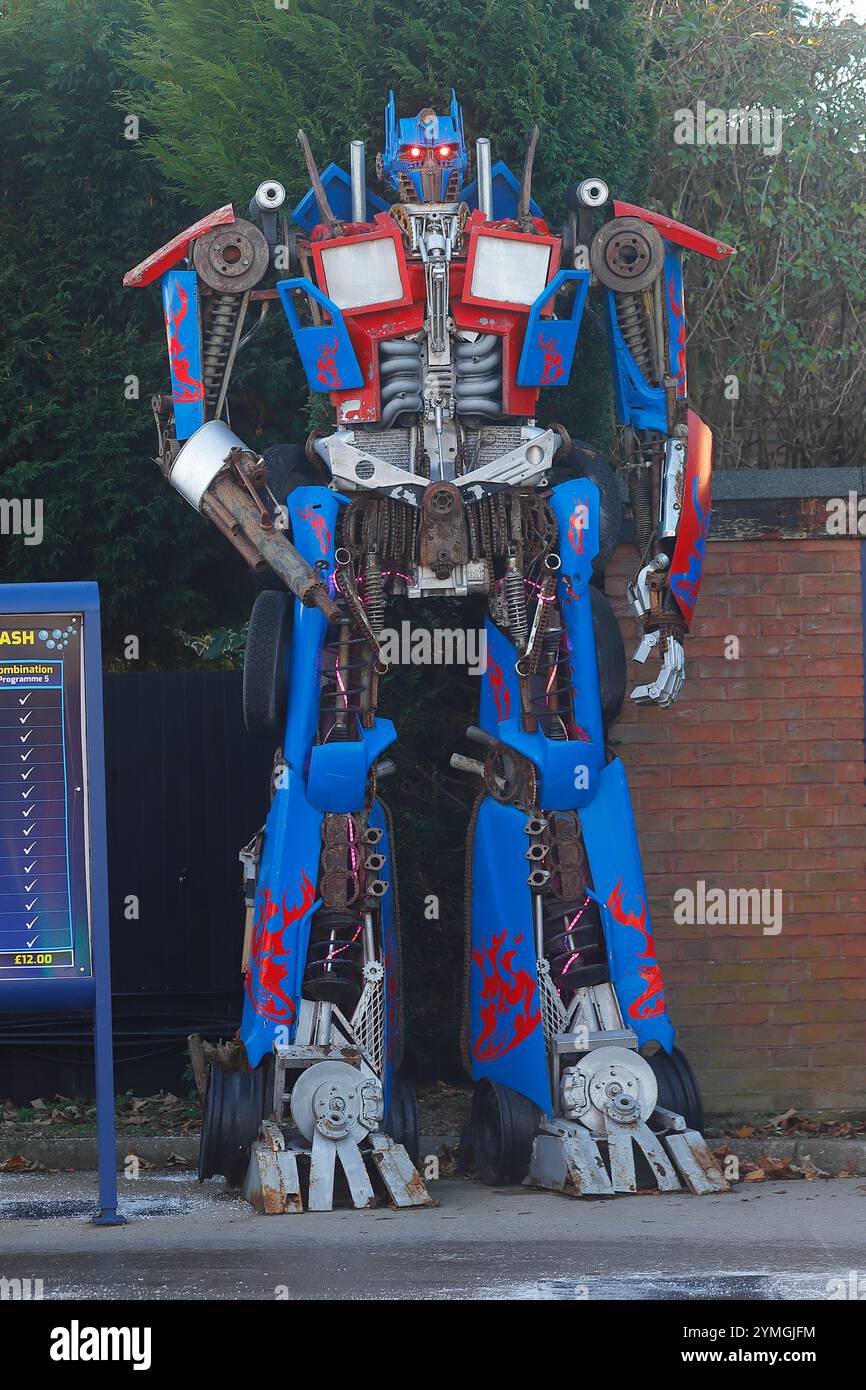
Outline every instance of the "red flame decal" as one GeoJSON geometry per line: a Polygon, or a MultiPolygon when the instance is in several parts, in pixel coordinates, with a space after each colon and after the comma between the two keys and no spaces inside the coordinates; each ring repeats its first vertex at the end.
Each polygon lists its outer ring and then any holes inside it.
{"type": "Polygon", "coordinates": [[[296,509],[296,513],[298,517],[309,522],[318,540],[322,555],[327,555],[331,540],[331,534],[323,515],[308,504],[304,510],[296,509]]]}
{"type": "Polygon", "coordinates": [[[339,340],[336,336],[332,344],[323,341],[316,365],[316,375],[318,380],[329,389],[339,389],[341,385],[341,379],[336,364],[336,354],[339,348],[339,340]]]}
{"type": "MultiPolygon", "coordinates": [[[[484,983],[481,993],[481,1030],[473,1045],[473,1054],[479,1062],[489,1062],[502,1056],[525,1041],[541,1021],[541,1012],[536,1006],[536,983],[524,969],[514,970],[512,963],[517,949],[502,951],[506,936],[505,930],[498,936],[494,934],[490,946],[472,952],[472,960],[482,973],[484,983]]],[[[514,939],[515,948],[522,938],[517,935],[514,939]]]]}
{"type": "Polygon", "coordinates": [[[677,325],[677,330],[675,343],[677,368],[677,396],[683,397],[687,394],[686,377],[686,333],[682,301],[677,301],[675,294],[675,284],[673,274],[668,283],[668,297],[671,310],[677,325]]]}
{"type": "Polygon", "coordinates": [[[275,902],[269,888],[259,890],[258,914],[254,925],[250,967],[246,980],[247,993],[254,1010],[265,1018],[278,1023],[289,1023],[294,1019],[295,1007],[292,997],[285,993],[283,986],[289,972],[287,964],[276,958],[287,956],[291,952],[283,947],[283,935],[287,927],[304,916],[315,898],[315,890],[302,868],[300,883],[302,896],[299,903],[287,909],[284,892],[281,905],[275,902]],[[267,924],[280,912],[283,922],[275,932],[267,924]]]}
{"type": "Polygon", "coordinates": [[[607,905],[615,919],[622,925],[634,928],[644,937],[645,948],[637,958],[647,963],[638,971],[647,988],[628,1005],[629,1017],[644,1020],[659,1016],[665,1012],[666,1001],[660,968],[656,959],[652,934],[646,924],[647,909],[644,900],[636,894],[641,911],[637,916],[625,910],[621,877],[610,895],[607,905]]]}
{"type": "Polygon", "coordinates": [[[563,375],[563,359],[558,350],[556,339],[552,338],[545,341],[539,332],[539,346],[544,355],[543,362],[543,370],[540,379],[540,384],[544,385],[553,383],[563,375]]]}
{"type": "Polygon", "coordinates": [[[204,395],[203,383],[191,377],[189,360],[181,355],[183,351],[179,333],[180,324],[185,320],[188,310],[188,297],[186,289],[180,284],[175,283],[174,289],[179,303],[176,312],[172,303],[167,306],[165,320],[169,355],[174,387],[172,399],[175,403],[193,403],[203,399],[204,395]]]}
{"type": "Polygon", "coordinates": [[[487,675],[497,712],[497,721],[501,722],[509,716],[510,710],[510,692],[505,684],[502,670],[492,658],[488,658],[487,669],[487,675]]]}
{"type": "Polygon", "coordinates": [[[572,513],[569,523],[568,536],[569,542],[572,548],[577,554],[582,555],[584,551],[584,538],[588,525],[589,513],[587,503],[577,502],[572,513]]]}

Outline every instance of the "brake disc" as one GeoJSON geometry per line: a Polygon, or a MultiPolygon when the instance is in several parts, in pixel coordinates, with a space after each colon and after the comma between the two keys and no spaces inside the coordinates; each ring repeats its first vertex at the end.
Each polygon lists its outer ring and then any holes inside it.
{"type": "Polygon", "coordinates": [[[379,1126],[383,1117],[383,1097],[380,1083],[346,1062],[334,1060],[315,1063],[302,1072],[295,1083],[291,1095],[291,1113],[296,1125],[306,1139],[312,1140],[316,1131],[335,1141],[351,1137],[358,1144],[379,1126]]]}
{"type": "Polygon", "coordinates": [[[602,1047],[589,1052],[574,1066],[568,1068],[562,1073],[561,1096],[566,1115],[596,1132],[604,1132],[606,1116],[647,1120],[655,1109],[658,1097],[658,1085],[654,1074],[647,1060],[634,1051],[626,1048],[602,1047]]]}

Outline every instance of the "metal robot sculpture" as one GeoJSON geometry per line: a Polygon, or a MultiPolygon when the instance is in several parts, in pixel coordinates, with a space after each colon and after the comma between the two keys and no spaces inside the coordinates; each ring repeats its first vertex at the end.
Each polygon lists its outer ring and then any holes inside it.
{"type": "Polygon", "coordinates": [[[391,818],[378,790],[396,731],[377,711],[377,690],[387,664],[380,640],[389,597],[485,596],[487,661],[477,722],[466,730],[479,758],[455,754],[451,763],[481,780],[467,840],[465,1054],[474,1083],[471,1136],[477,1170],[486,1183],[517,1181],[593,1197],[649,1186],[705,1192],[728,1188],[701,1136],[701,1096],[668,1017],[624,769],[605,741],[625,695],[625,651],[601,578],[619,537],[621,505],[616,477],[597,450],[535,420],[540,389],[568,383],[589,287],[601,293],[640,566],[628,596],[644,633],[635,658],[658,660],[656,676],[631,692],[638,703],[673,704],[684,680],[683,642],[699,593],[710,511],[711,434],[687,403],[682,251],[724,260],[733,249],[670,218],[610,198],[599,177],[569,186],[567,224],[553,231],[530,195],[537,128],[532,129],[520,180],[478,139],[471,183],[460,107],[398,119],[391,92],[377,171],[391,202],[366,189],[364,143],[352,141],[349,173],[332,163],[320,174],[304,132],[298,135],[312,186],[287,220],[279,181],[260,183],[245,220],[226,205],[186,230],[124,277],[128,286],[162,282],[172,393],[154,398],[161,467],[169,481],[269,581],[252,608],[245,662],[244,710],[250,731],[277,743],[268,820],[241,855],[245,880],[244,1011],[234,1058],[210,1068],[199,1177],[225,1174],[263,1211],[323,1210],[348,1197],[358,1208],[386,1195],[398,1205],[424,1204],[415,1091],[401,1078],[400,944],[391,818]],[[228,424],[227,391],[233,363],[279,299],[312,391],[330,395],[337,427],[259,456],[228,424]]]}

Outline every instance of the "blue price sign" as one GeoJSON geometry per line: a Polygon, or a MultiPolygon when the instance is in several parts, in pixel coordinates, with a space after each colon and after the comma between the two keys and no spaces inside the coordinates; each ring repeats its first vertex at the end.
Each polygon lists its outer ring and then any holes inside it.
{"type": "Polygon", "coordinates": [[[95,583],[0,585],[0,1014],[93,1009],[99,1170],[99,1209],[93,1220],[101,1226],[124,1223],[117,1211],[102,699],[102,672],[98,590],[95,583]]]}
{"type": "Polygon", "coordinates": [[[92,975],[87,850],[87,775],[84,727],[83,640],[84,613],[43,613],[0,615],[0,979],[80,979],[92,975]]]}

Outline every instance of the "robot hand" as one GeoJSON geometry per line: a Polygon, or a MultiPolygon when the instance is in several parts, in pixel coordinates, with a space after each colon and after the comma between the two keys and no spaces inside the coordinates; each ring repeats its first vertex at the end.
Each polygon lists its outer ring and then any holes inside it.
{"type": "Polygon", "coordinates": [[[631,699],[640,704],[657,704],[663,708],[670,706],[678,697],[685,678],[685,660],[683,647],[680,641],[668,631],[663,635],[660,629],[645,633],[634,654],[634,660],[644,664],[653,648],[659,648],[662,661],[661,668],[653,683],[637,686],[631,693],[631,699]]]}

